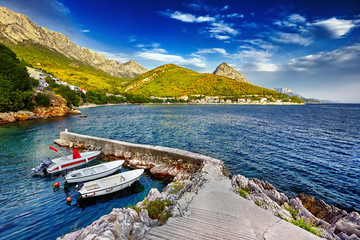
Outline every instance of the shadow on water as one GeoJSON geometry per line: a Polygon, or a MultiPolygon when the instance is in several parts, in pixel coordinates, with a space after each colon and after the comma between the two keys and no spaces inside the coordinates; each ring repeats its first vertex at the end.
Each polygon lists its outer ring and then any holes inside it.
{"type": "MultiPolygon", "coordinates": [[[[108,202],[116,199],[128,197],[132,195],[137,194],[142,192],[146,189],[145,188],[140,182],[141,181],[135,181],[131,186],[117,192],[116,192],[109,194],[85,199],[80,197],[80,196],[77,192],[77,199],[76,203],[70,205],[80,208],[84,210],[88,207],[92,206],[96,204],[108,202]]],[[[70,189],[75,187],[75,185],[71,186],[66,186],[68,192],[70,189]]],[[[65,192],[66,194],[66,190],[64,188],[65,192]]],[[[68,185],[70,184],[65,184],[68,185]]]]}

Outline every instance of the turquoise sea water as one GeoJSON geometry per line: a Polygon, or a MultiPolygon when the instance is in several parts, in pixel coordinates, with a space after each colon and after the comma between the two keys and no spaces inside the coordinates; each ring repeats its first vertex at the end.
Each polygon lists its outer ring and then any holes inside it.
{"type": "Polygon", "coordinates": [[[242,174],[248,177],[256,177],[271,183],[291,196],[304,192],[346,209],[360,211],[360,105],[352,104],[326,104],[324,105],[284,106],[201,105],[121,105],[81,109],[87,118],[76,116],[58,119],[35,121],[0,126],[0,238],[13,239],[53,239],[75,229],[84,227],[116,207],[128,206],[144,198],[152,186],[161,189],[166,185],[147,176],[129,190],[111,196],[80,204],[73,201],[70,207],[66,203],[66,191],[73,191],[73,185],[63,187],[55,191],[52,187],[54,180],[50,178],[32,178],[27,175],[32,167],[45,157],[51,157],[52,153],[48,148],[49,144],[54,147],[53,140],[59,137],[59,132],[67,128],[72,132],[136,143],[165,146],[187,150],[217,158],[224,161],[231,174],[242,174]]]}

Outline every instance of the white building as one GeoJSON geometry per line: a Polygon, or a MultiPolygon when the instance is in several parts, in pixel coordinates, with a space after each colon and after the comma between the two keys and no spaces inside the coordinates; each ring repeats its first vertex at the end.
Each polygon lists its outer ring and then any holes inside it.
{"type": "Polygon", "coordinates": [[[261,103],[267,102],[267,98],[260,98],[259,101],[261,103]]]}
{"type": "Polygon", "coordinates": [[[31,77],[37,80],[45,80],[45,75],[41,70],[34,68],[33,68],[26,66],[27,71],[30,77],[31,77]]]}

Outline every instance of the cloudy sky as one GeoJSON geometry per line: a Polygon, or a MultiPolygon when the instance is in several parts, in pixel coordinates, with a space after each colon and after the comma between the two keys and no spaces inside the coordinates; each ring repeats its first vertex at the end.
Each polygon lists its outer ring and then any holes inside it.
{"type": "Polygon", "coordinates": [[[0,5],[24,14],[37,24],[66,35],[77,44],[94,50],[109,58],[124,62],[132,59],[149,69],[168,63],[173,63],[200,72],[213,72],[218,64],[226,62],[245,75],[249,81],[256,85],[270,88],[277,87],[286,87],[303,96],[342,102],[360,102],[360,2],[356,0],[335,1],[331,0],[293,1],[280,1],[262,0],[204,1],[134,0],[128,1],[116,0],[0,0],[0,5]]]}

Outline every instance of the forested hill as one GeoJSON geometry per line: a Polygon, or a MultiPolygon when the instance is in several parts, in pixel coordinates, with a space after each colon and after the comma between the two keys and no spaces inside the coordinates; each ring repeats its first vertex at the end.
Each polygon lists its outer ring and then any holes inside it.
{"type": "Polygon", "coordinates": [[[33,106],[32,100],[33,96],[32,88],[39,83],[35,79],[30,78],[25,67],[25,64],[18,59],[15,53],[8,48],[4,45],[0,43],[0,107],[0,112],[15,111],[26,109],[31,109],[33,106]]]}
{"type": "Polygon", "coordinates": [[[129,93],[134,93],[146,96],[168,97],[167,96],[177,97],[189,95],[225,96],[257,95],[266,96],[270,96],[279,95],[276,91],[242,82],[222,76],[206,73],[200,73],[172,64],[167,64],[154,69],[145,73],[134,79],[125,86],[124,90],[129,93]]]}
{"type": "Polygon", "coordinates": [[[73,85],[78,86],[87,90],[98,91],[112,92],[116,90],[119,90],[123,83],[128,80],[112,76],[104,72],[94,68],[79,61],[68,57],[56,51],[52,50],[45,46],[28,42],[13,44],[7,41],[4,42],[17,54],[18,58],[23,59],[30,64],[37,68],[41,69],[66,82],[73,85]]]}

